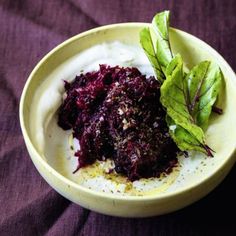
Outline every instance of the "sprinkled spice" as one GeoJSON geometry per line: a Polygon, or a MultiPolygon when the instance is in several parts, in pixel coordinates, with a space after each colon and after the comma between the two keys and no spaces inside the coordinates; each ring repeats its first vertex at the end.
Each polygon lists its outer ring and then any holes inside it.
{"type": "Polygon", "coordinates": [[[114,160],[116,172],[125,175],[132,181],[142,178],[155,177],[159,177],[162,172],[169,173],[177,162],[176,154],[178,149],[170,137],[168,132],[168,128],[165,121],[165,113],[159,101],[160,95],[160,85],[154,77],[147,77],[141,74],[137,68],[125,68],[117,66],[113,67],[106,65],[100,65],[100,70],[78,75],[71,83],[65,81],[66,96],[59,110],[58,125],[65,130],[73,129],[73,136],[79,140],[80,148],[75,154],[78,158],[78,169],[91,164],[98,160],[102,161],[110,158],[114,160]]]}

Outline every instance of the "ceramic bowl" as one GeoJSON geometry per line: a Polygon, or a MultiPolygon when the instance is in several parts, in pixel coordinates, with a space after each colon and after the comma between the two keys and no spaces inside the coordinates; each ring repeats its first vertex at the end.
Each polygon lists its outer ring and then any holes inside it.
{"type": "Polygon", "coordinates": [[[69,200],[94,211],[110,215],[128,217],[145,217],[168,213],[184,207],[203,197],[217,186],[224,178],[235,162],[236,132],[236,114],[235,110],[236,98],[236,79],[233,71],[221,55],[203,41],[185,32],[171,28],[170,36],[173,52],[181,54],[188,68],[205,59],[214,61],[220,65],[225,78],[224,85],[217,103],[224,110],[223,115],[211,115],[210,124],[206,132],[207,144],[214,149],[215,154],[213,159],[197,153],[192,153],[189,158],[180,158],[180,165],[168,177],[145,179],[132,183],[127,181],[124,177],[116,176],[112,179],[107,177],[104,173],[104,166],[101,162],[91,168],[72,174],[77,161],[69,149],[70,137],[70,131],[65,132],[58,127],[56,123],[57,110],[62,100],[63,92],[62,80],[80,73],[79,68],[75,69],[76,59],[83,51],[94,45],[112,41],[119,41],[126,44],[139,45],[139,33],[142,28],[149,25],[145,23],[122,23],[96,28],[77,35],[67,40],[48,53],[36,66],[29,77],[23,91],[20,103],[20,122],[25,142],[31,158],[35,166],[44,179],[58,192],[69,200]]]}

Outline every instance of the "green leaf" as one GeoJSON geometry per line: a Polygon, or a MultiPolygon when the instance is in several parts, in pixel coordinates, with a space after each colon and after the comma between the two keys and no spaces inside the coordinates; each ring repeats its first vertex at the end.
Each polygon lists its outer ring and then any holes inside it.
{"type": "Polygon", "coordinates": [[[155,72],[155,74],[158,80],[162,83],[165,79],[165,71],[166,67],[172,59],[173,57],[171,50],[169,38],[169,15],[170,15],[169,11],[164,11],[155,15],[152,21],[152,25],[151,29],[147,28],[144,28],[140,33],[140,42],[153,68],[155,72]],[[151,35],[150,29],[151,30],[153,34],[151,35]]]}
{"type": "Polygon", "coordinates": [[[213,104],[215,103],[218,94],[221,86],[223,76],[219,66],[212,62],[208,61],[203,61],[193,68],[186,77],[187,83],[187,91],[188,105],[189,111],[194,120],[194,122],[204,130],[207,128],[209,117],[211,113],[213,104]]]}
{"type": "Polygon", "coordinates": [[[189,150],[193,150],[205,153],[206,154],[209,156],[212,156],[211,149],[205,144],[200,143],[195,137],[186,130],[180,126],[175,124],[175,123],[168,115],[166,118],[167,123],[169,127],[169,132],[172,138],[175,142],[180,150],[184,151],[189,150]]]}
{"type": "Polygon", "coordinates": [[[188,109],[187,96],[187,85],[186,80],[184,76],[183,69],[183,62],[181,57],[178,53],[174,58],[167,67],[166,72],[167,78],[164,82],[161,87],[161,97],[160,97],[162,105],[167,108],[167,113],[175,122],[175,123],[179,125],[185,129],[197,139],[200,143],[204,143],[204,134],[201,128],[196,125],[188,109]]]}
{"type": "Polygon", "coordinates": [[[176,131],[172,136],[180,149],[189,148],[186,150],[200,150],[209,154],[209,148],[205,143],[204,133],[202,128],[205,128],[208,122],[212,107],[215,101],[220,88],[222,73],[217,65],[208,61],[202,62],[196,66],[186,75],[183,73],[183,62],[180,55],[176,55],[169,64],[166,69],[166,74],[167,78],[161,87],[161,103],[166,108],[168,116],[172,119],[172,124],[177,126],[176,131]]]}
{"type": "Polygon", "coordinates": [[[149,60],[153,68],[157,79],[161,82],[163,82],[165,78],[164,74],[163,73],[160,65],[159,64],[157,57],[155,53],[154,47],[151,36],[149,28],[145,28],[141,30],[140,35],[140,42],[143,48],[145,53],[149,60]]]}
{"type": "Polygon", "coordinates": [[[157,38],[156,45],[156,53],[158,60],[159,63],[163,69],[164,70],[172,59],[173,57],[170,44],[169,35],[169,22],[170,12],[168,11],[164,11],[155,15],[152,21],[152,27],[154,31],[157,38]]]}

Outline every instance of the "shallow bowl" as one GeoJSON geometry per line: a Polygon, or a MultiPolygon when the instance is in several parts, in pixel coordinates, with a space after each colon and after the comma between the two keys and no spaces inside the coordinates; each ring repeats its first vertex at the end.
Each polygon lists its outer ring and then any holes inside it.
{"type": "MultiPolygon", "coordinates": [[[[55,119],[63,92],[61,81],[80,73],[80,69],[76,67],[76,59],[82,51],[94,45],[112,41],[119,41],[126,44],[139,45],[139,33],[142,28],[149,25],[145,23],[122,23],[96,28],[77,35],[67,40],[48,53],[36,66],[29,77],[23,91],[20,103],[20,122],[25,142],[31,158],[35,166],[44,179],[58,192],[69,200],[94,211],[110,215],[128,217],[145,217],[163,214],[177,210],[186,206],[203,197],[217,186],[225,177],[235,162],[236,132],[236,114],[235,110],[236,98],[236,79],[233,71],[221,55],[203,41],[185,32],[172,28],[170,30],[170,38],[174,53],[180,53],[186,63],[186,67],[190,68],[199,62],[206,59],[214,61],[219,64],[225,77],[224,85],[217,103],[224,109],[223,115],[212,115],[206,134],[207,143],[215,150],[214,158],[209,158],[199,154],[192,153],[189,158],[181,158],[181,166],[168,177],[164,177],[160,180],[151,178],[152,184],[161,183],[150,191],[144,191],[119,194],[98,181],[104,181],[98,178],[91,188],[79,180],[80,173],[72,175],[75,158],[71,157],[69,152],[61,142],[66,142],[65,138],[69,133],[61,130],[53,136],[56,125],[55,119]]],[[[84,179],[88,180],[92,176],[86,175],[84,179]]],[[[94,173],[97,177],[100,173],[94,173]]]]}

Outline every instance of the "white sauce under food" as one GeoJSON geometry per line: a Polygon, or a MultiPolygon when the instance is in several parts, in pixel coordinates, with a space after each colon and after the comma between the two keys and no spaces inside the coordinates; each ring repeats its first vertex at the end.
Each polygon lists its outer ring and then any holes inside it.
{"type": "Polygon", "coordinates": [[[30,122],[31,136],[37,149],[49,164],[60,173],[71,180],[81,185],[94,190],[102,192],[107,192],[122,195],[147,195],[165,192],[175,188],[177,183],[183,182],[182,179],[185,172],[195,172],[200,162],[204,162],[204,156],[199,155],[197,159],[188,161],[188,167],[184,167],[185,159],[180,157],[180,166],[175,168],[171,174],[157,178],[141,179],[137,181],[131,182],[126,178],[113,173],[108,175],[107,170],[114,164],[109,160],[105,162],[96,162],[91,166],[81,169],[73,175],[73,171],[77,168],[77,158],[73,156],[74,151],[70,148],[77,148],[70,141],[71,131],[63,131],[57,124],[57,110],[62,101],[63,91],[63,80],[72,81],[76,75],[94,70],[98,70],[100,64],[107,64],[113,66],[117,65],[127,67],[136,67],[144,74],[148,76],[153,75],[153,70],[141,47],[137,45],[129,45],[118,42],[110,42],[94,46],[72,57],[56,68],[44,81],[39,87],[36,92],[32,102],[30,122]]]}

